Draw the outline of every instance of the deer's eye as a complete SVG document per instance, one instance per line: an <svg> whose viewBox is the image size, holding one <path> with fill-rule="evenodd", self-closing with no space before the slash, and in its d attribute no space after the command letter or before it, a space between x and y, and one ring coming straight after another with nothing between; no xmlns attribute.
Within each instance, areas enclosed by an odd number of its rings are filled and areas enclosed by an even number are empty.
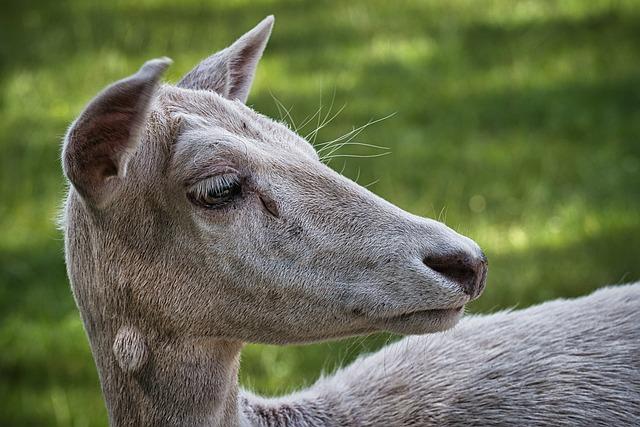
<svg viewBox="0 0 640 427"><path fill-rule="evenodd" d="M212 209L221 207L230 202L241 193L241 183L239 177L234 174L224 174L205 179L192 187L188 194L189 198L193 203L203 207Z"/></svg>

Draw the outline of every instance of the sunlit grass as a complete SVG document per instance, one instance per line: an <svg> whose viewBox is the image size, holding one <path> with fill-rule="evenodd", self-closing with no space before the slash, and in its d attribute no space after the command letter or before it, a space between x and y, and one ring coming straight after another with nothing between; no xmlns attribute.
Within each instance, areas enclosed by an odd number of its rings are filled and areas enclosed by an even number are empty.
<svg viewBox="0 0 640 427"><path fill-rule="evenodd" d="M522 307L551 298L585 294L602 285L640 278L640 74L640 2L629 1L490 1L404 2L190 1L178 3L161 0L94 2L70 0L59 2L9 2L0 19L0 141L0 266L0 425L106 425L106 416L90 351L66 281L61 238L54 224L65 186L59 164L59 144L70 121L101 87L136 70L146 59L166 55L175 60L166 77L174 82L205 55L227 44L266 15L274 13L278 21L248 104L277 119L285 106L298 124L318 110L343 109L318 135L317 141L330 141L370 121L393 114L389 119L365 129L354 141L388 148L390 155L378 158L334 158L329 165L407 210L442 220L480 243L490 259L489 286L470 311L487 312L514 306ZM318 376L354 359L359 353L373 350L394 337L378 335L341 342L288 347L249 345L243 355L242 383L266 394L283 393L313 382ZM371 155L377 151L362 144L342 147L340 154ZM309 133L318 123L312 119L300 133Z"/></svg>

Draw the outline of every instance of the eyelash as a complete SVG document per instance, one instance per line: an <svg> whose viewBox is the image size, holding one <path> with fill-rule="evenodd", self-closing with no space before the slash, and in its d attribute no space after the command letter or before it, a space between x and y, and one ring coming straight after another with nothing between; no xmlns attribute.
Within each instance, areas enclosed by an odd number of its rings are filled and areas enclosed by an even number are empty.
<svg viewBox="0 0 640 427"><path fill-rule="evenodd" d="M198 183L189 191L188 196L192 203L210 209L220 208L227 205L241 193L241 181L237 174L223 174L208 178Z"/></svg>

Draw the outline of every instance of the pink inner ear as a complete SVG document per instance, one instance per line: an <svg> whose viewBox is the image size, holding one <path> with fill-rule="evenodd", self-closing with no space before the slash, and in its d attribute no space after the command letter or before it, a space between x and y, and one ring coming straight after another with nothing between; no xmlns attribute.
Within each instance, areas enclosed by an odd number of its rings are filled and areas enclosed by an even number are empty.
<svg viewBox="0 0 640 427"><path fill-rule="evenodd" d="M96 205L100 205L108 199L108 193L114 189L105 184L106 178L115 176L123 172L119 169L126 164L126 157L138 143L136 137L145 122L149 105L153 97L157 83L163 71L168 67L170 60L165 58L147 62L137 73L108 87L92 100L70 129L66 137L63 155L63 164L66 175L83 198Z"/></svg>
<svg viewBox="0 0 640 427"><path fill-rule="evenodd" d="M179 87L198 90L207 90L215 92L225 97L228 97L228 89L229 73L227 64L226 51L222 51L205 59L181 79L177 85Z"/></svg>
<svg viewBox="0 0 640 427"><path fill-rule="evenodd" d="M228 68L229 72L228 93L226 97L230 99L239 99L245 102L248 97L249 91L254 78L257 65L265 46L250 44L242 47L239 53L233 55Z"/></svg>
<svg viewBox="0 0 640 427"><path fill-rule="evenodd" d="M80 190L89 191L99 185L105 177L117 175L121 156L129 146L133 128L137 127L137 115L133 112L114 111L104 113L91 117L81 118L69 135L70 142L67 153L71 161L70 178L75 176L74 185Z"/></svg>

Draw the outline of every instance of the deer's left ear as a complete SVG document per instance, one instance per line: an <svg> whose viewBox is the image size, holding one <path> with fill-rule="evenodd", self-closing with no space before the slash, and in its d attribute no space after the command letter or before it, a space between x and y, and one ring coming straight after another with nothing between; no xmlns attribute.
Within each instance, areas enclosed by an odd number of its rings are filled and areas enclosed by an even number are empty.
<svg viewBox="0 0 640 427"><path fill-rule="evenodd" d="M229 47L205 59L181 79L177 86L190 89L214 91L229 99L238 99L245 103L255 74L258 62L265 48L273 27L274 17L269 15L255 27L241 37Z"/></svg>
<svg viewBox="0 0 640 427"><path fill-rule="evenodd" d="M125 178L128 161L140 142L140 134L146 125L149 111L161 76L172 61L167 58L160 58L146 62L138 72L107 87L92 100L71 126L65 138L62 156L64 172L74 187L86 202L99 208L106 206L111 200Z"/></svg>

